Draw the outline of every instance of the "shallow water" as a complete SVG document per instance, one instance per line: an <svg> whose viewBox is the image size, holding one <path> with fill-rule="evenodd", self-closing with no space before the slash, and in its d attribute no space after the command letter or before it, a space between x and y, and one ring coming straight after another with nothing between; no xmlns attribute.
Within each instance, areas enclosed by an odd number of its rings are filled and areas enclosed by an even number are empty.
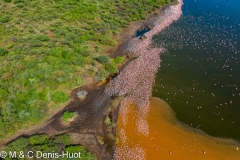
<svg viewBox="0 0 240 160"><path fill-rule="evenodd" d="M136 35L136 37L142 36L143 35L149 31L149 29L145 28L142 30L137 30Z"/></svg>
<svg viewBox="0 0 240 160"><path fill-rule="evenodd" d="M128 119L128 123L124 125L121 115L120 114L117 129L117 135L119 139L119 143L117 145L117 151L118 149L122 152L119 152L119 159L129 160L136 159L157 160L166 159L172 159L176 160L181 159L187 160L188 159L223 159L234 160L240 158L240 149L239 144L231 140L217 138L211 137L197 130L182 124L175 118L175 114L167 103L157 98L151 98L150 103L150 110L148 114L147 120L149 127L149 136L144 136L137 131L136 122L138 116L136 106L132 105L127 109L129 110L127 115ZM133 155L137 153L137 154L142 156L135 159ZM121 134L121 130L125 133L126 134Z"/></svg>
<svg viewBox="0 0 240 160"><path fill-rule="evenodd" d="M176 117L181 121L195 128L200 128L209 135L214 136L228 138L232 138L240 141L240 50L240 12L239 8L240 4L240 0L233 0L229 1L223 0L185 0L183 8L183 16L176 22L159 34L154 37L154 41L157 46L165 47L170 52L161 56L161 67L156 78L156 84L153 89L153 96L162 98L169 104L176 113Z"/></svg>

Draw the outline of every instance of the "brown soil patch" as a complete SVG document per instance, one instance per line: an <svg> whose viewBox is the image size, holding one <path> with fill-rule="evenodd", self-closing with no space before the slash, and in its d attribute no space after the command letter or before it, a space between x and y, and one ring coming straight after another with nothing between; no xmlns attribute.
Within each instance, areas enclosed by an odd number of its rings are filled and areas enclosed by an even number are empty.
<svg viewBox="0 0 240 160"><path fill-rule="evenodd" d="M54 35L55 34L51 31L48 32L48 37L51 39L53 39Z"/></svg>

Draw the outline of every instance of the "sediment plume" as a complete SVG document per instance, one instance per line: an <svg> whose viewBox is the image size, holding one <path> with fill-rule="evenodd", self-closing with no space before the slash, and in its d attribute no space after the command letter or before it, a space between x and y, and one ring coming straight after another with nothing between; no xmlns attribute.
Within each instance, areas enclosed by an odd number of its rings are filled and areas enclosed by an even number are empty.
<svg viewBox="0 0 240 160"><path fill-rule="evenodd" d="M128 108L128 112L127 116L129 120L128 124L126 125L123 124L123 118L120 114L117 129L118 143L116 146L117 150L115 154L119 160L137 160L141 159L148 160L189 160L196 159L211 160L215 159L216 160L220 159L235 160L240 159L240 150L239 152L240 145L238 142L231 139L226 139L214 137L210 136L198 129L193 128L178 121L174 112L168 104L164 101L160 99L155 97L150 97L150 109L148 113L147 122L149 126L149 134L147 137L140 134L133 132L137 129L136 125L138 108L132 103ZM142 156L135 158L136 152L136 147L140 150L136 153Z"/></svg>
<svg viewBox="0 0 240 160"><path fill-rule="evenodd" d="M154 24L153 28L148 32L144 34L145 39L141 40L138 36L129 42L127 50L139 57L130 62L121 72L117 77L110 81L109 85L105 88L105 93L111 96L121 96L125 95L125 98L121 102L119 114L123 117L124 124L128 123L127 122L127 116L123 116L128 113L128 106L130 102L134 102L138 108L138 119L136 123L137 127L139 133L147 136L149 132L148 129L148 125L146 119L149 109L149 99L152 95L152 86L155 80L155 76L160 66L160 54L166 50L163 48L154 48L152 42L152 37L167 27L173 22L179 19L182 13L181 8L183 4L182 0L178 0L178 4L174 6L171 6L167 9L163 13ZM114 159L122 159L122 158L119 153L127 151L136 150L133 148L124 148L124 145L121 152L118 147ZM125 157L124 159L137 159L132 157ZM138 149L139 151L143 151L139 148Z"/></svg>

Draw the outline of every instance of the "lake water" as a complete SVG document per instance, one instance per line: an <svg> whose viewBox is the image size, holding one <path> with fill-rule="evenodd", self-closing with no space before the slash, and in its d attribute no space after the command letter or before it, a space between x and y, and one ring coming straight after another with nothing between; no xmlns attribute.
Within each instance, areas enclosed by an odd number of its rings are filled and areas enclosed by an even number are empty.
<svg viewBox="0 0 240 160"><path fill-rule="evenodd" d="M201 129L208 134L214 136L228 138L232 138L240 141L240 50L240 0L184 0L183 11L182 17L165 30L154 37L155 44L166 48L169 52L165 54L161 55L161 67L156 78L156 83L153 89L153 96L161 98L167 102L175 112L178 119L192 127Z"/></svg>

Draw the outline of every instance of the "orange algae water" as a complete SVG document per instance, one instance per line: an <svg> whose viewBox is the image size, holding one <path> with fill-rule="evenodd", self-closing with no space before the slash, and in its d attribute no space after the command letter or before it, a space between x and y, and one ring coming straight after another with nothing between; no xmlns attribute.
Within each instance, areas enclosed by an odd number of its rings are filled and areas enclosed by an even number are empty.
<svg viewBox="0 0 240 160"><path fill-rule="evenodd" d="M169 160L189 160L196 160L200 159L207 160L218 160L222 159L227 160L235 160L240 159L240 144L233 140L229 139L225 139L212 137L206 134L199 130L197 130L181 123L175 118L175 114L172 110L167 103L157 98L150 98L150 110L148 114L147 120L149 127L149 134L147 137L137 132L136 122L137 118L137 111L136 107L133 103L129 106L127 115L128 119L126 126L123 123L122 115L119 115L119 119L117 127L117 135L119 142L117 145L117 154L122 156L117 156L117 160L118 159L130 160L137 159L132 156L126 154L136 154L138 151L140 155L141 153L142 159L151 160L162 160L160 159ZM122 148L129 151L120 153ZM120 133L120 132L124 132L124 136Z"/></svg>

